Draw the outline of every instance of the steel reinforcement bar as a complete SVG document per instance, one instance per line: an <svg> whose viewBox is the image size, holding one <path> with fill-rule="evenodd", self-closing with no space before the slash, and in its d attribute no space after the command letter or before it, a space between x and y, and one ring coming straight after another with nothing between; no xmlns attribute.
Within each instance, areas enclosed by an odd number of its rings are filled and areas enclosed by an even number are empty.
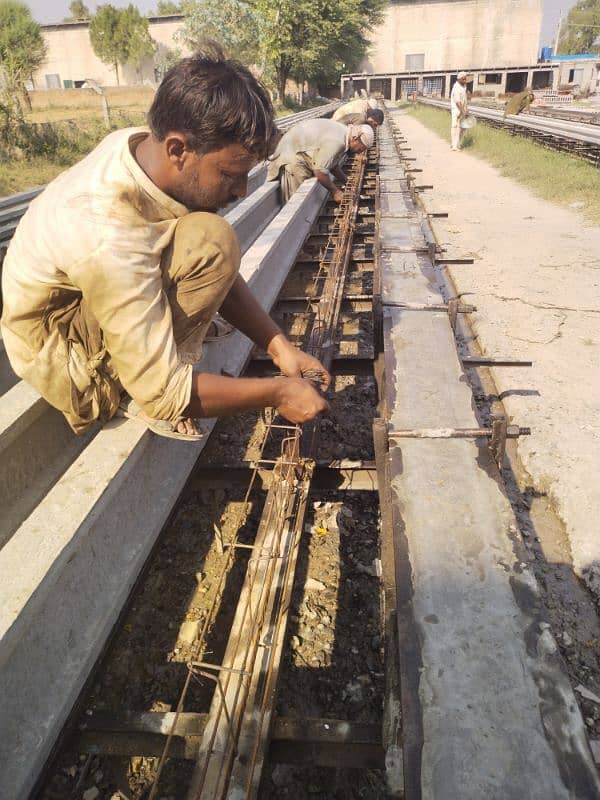
<svg viewBox="0 0 600 800"><path fill-rule="evenodd" d="M316 454L318 425L290 428L282 444L282 453L275 465L271 482L223 662L218 666L202 662L191 665L205 677L211 676L216 685L188 796L190 800L215 800L226 797L255 798L258 794L263 765L267 750L296 563ZM356 217L366 158L364 154L355 158L341 205L337 211L319 266L314 293L318 301L307 349L329 369L331 365L344 284L352 245L354 221ZM201 650L205 643L201 637L198 646ZM183 693L178 707L183 709ZM151 800L157 790L156 781Z"/></svg>

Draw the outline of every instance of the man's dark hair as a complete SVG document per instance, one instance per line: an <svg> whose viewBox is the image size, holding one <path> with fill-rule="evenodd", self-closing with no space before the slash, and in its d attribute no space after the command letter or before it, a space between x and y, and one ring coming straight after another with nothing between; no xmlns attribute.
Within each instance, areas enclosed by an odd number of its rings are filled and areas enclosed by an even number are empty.
<svg viewBox="0 0 600 800"><path fill-rule="evenodd" d="M372 109L374 108L369 108L367 112L366 117L374 120L378 125L382 125L384 120L384 114L382 110L378 108Z"/></svg>
<svg viewBox="0 0 600 800"><path fill-rule="evenodd" d="M247 68L235 60L226 58L217 51L216 55L198 54L181 60L167 72L157 91L148 114L148 125L156 139L162 142L170 131L185 134L189 148L199 154L219 149L233 143L239 143L259 158L265 159L275 147L279 134L274 122L274 112L268 93Z"/></svg>

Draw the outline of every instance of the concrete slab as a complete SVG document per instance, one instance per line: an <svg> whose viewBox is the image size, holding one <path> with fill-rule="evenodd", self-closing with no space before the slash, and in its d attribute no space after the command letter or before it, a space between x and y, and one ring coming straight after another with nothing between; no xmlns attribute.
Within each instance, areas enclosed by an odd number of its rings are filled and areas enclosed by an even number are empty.
<svg viewBox="0 0 600 800"><path fill-rule="evenodd" d="M32 387L21 381L6 393L0 401L0 507L2 511L0 518L0 549L78 454L88 445L97 430L80 437L74 435L61 413L49 406Z"/></svg>
<svg viewBox="0 0 600 800"><path fill-rule="evenodd" d="M379 232L381 249L384 250L404 252L414 252L416 246L414 242L414 238L418 231L420 235L420 226L417 224L411 224L411 220L387 216L381 218ZM425 246L424 240L421 235L421 243L417 246Z"/></svg>
<svg viewBox="0 0 600 800"><path fill-rule="evenodd" d="M26 799L92 666L101 651L123 605L206 440L190 443L156 437L135 421L118 420L105 426L0 551L1 598L0 609L0 684L3 688L3 712L0 724L0 795L8 800ZM242 273L250 283L261 287L261 301L267 308L274 302L278 285L283 281L327 193L314 180L305 183L272 223L286 240L285 248L268 228L242 260ZM227 357L228 371L238 375L250 354L251 342L236 334L218 345ZM210 343L206 347L201 369L220 366ZM215 422L207 420L204 427L208 431ZM271 277L258 279L263 270Z"/></svg>
<svg viewBox="0 0 600 800"><path fill-rule="evenodd" d="M1 336L0 337L0 397L3 395L16 384L19 380L9 364Z"/></svg>
<svg viewBox="0 0 600 800"><path fill-rule="evenodd" d="M405 800L479 800L483 797L523 800L600 797L600 783L586 738L584 725L554 640L543 619L538 587L510 535L514 517L485 444L478 440L438 439L393 439L393 430L478 427L471 391L464 378L447 314L428 311L409 311L385 306L396 288L399 302L404 300L398 269L386 274L388 262L382 258L383 282L389 287L384 306L385 390L391 441L389 457L390 486L397 568L398 622L402 686ZM426 271L411 270L407 273L425 296L437 294Z"/></svg>
<svg viewBox="0 0 600 800"><path fill-rule="evenodd" d="M401 297L403 303L438 304L443 302L435 281L433 268L428 258L412 252L401 253L384 251L378 256L382 272L382 299L384 303L397 301Z"/></svg>

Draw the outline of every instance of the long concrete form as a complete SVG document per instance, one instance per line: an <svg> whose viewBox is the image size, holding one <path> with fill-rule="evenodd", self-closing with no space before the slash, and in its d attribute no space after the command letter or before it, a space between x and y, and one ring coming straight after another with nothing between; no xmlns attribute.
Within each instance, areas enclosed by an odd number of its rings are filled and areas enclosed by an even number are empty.
<svg viewBox="0 0 600 800"><path fill-rule="evenodd" d="M593 145L600 146L600 129L588 123L580 123L559 119L553 119L521 115L509 115L504 118L503 111L482 107L471 104L468 113L477 118L501 123L508 127L523 128L553 136ZM450 106L448 101L419 98L419 103L449 110Z"/></svg>
<svg viewBox="0 0 600 800"><path fill-rule="evenodd" d="M21 380L0 398L0 507L3 511L0 520L0 549L21 523L28 516L64 471L89 442L100 426L84 437L75 437L61 414L51 407L37 392ZM277 183L265 182L226 216L237 232L242 252L245 253L281 208Z"/></svg>
<svg viewBox="0 0 600 800"><path fill-rule="evenodd" d="M104 645L129 594L207 439L194 444L156 437L135 421L119 420L104 426L8 541L0 553L1 598L0 611L0 686L2 690L2 715L0 723L0 797L11 800L27 798L70 711ZM241 271L263 306L270 309L325 198L326 191L313 180L306 182L258 238L242 260ZM219 343L208 343L199 370L240 374L250 355L252 344L238 332ZM208 435L215 421L210 419L203 424Z"/></svg>
<svg viewBox="0 0 600 800"><path fill-rule="evenodd" d="M394 146L389 120L381 133L381 209L378 221L383 292L385 375L385 398L390 446L386 461L390 479L381 499L391 506L396 579L398 634L401 681L405 800L480 800L485 797L507 800L538 800L600 797L600 784L572 688L564 672L557 645L545 621L538 586L518 547L514 515L487 447L480 440L450 439L394 439L393 431L427 428L479 428L468 383L462 370L447 313L401 309L392 303L445 303L426 246Z"/></svg>

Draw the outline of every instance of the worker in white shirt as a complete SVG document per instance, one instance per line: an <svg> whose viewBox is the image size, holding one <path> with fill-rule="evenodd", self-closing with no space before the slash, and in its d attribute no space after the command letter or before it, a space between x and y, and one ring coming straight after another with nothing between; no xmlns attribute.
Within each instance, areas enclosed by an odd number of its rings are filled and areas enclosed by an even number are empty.
<svg viewBox="0 0 600 800"><path fill-rule="evenodd" d="M287 131L278 144L268 166L267 181L279 181L281 189L281 196L284 203L288 201L293 194L305 180L314 177L330 192L335 202L340 203L343 198L343 192L333 183L333 177L345 184L346 176L341 167L348 152L360 153L372 146L375 139L374 129L368 125L344 125L329 119L307 119L296 124Z"/></svg>
<svg viewBox="0 0 600 800"><path fill-rule="evenodd" d="M467 81L467 73L463 71L458 73L457 80L453 86L450 99L451 105L451 149L457 152L460 148L462 135L461 122L468 114L468 103L466 87Z"/></svg>

